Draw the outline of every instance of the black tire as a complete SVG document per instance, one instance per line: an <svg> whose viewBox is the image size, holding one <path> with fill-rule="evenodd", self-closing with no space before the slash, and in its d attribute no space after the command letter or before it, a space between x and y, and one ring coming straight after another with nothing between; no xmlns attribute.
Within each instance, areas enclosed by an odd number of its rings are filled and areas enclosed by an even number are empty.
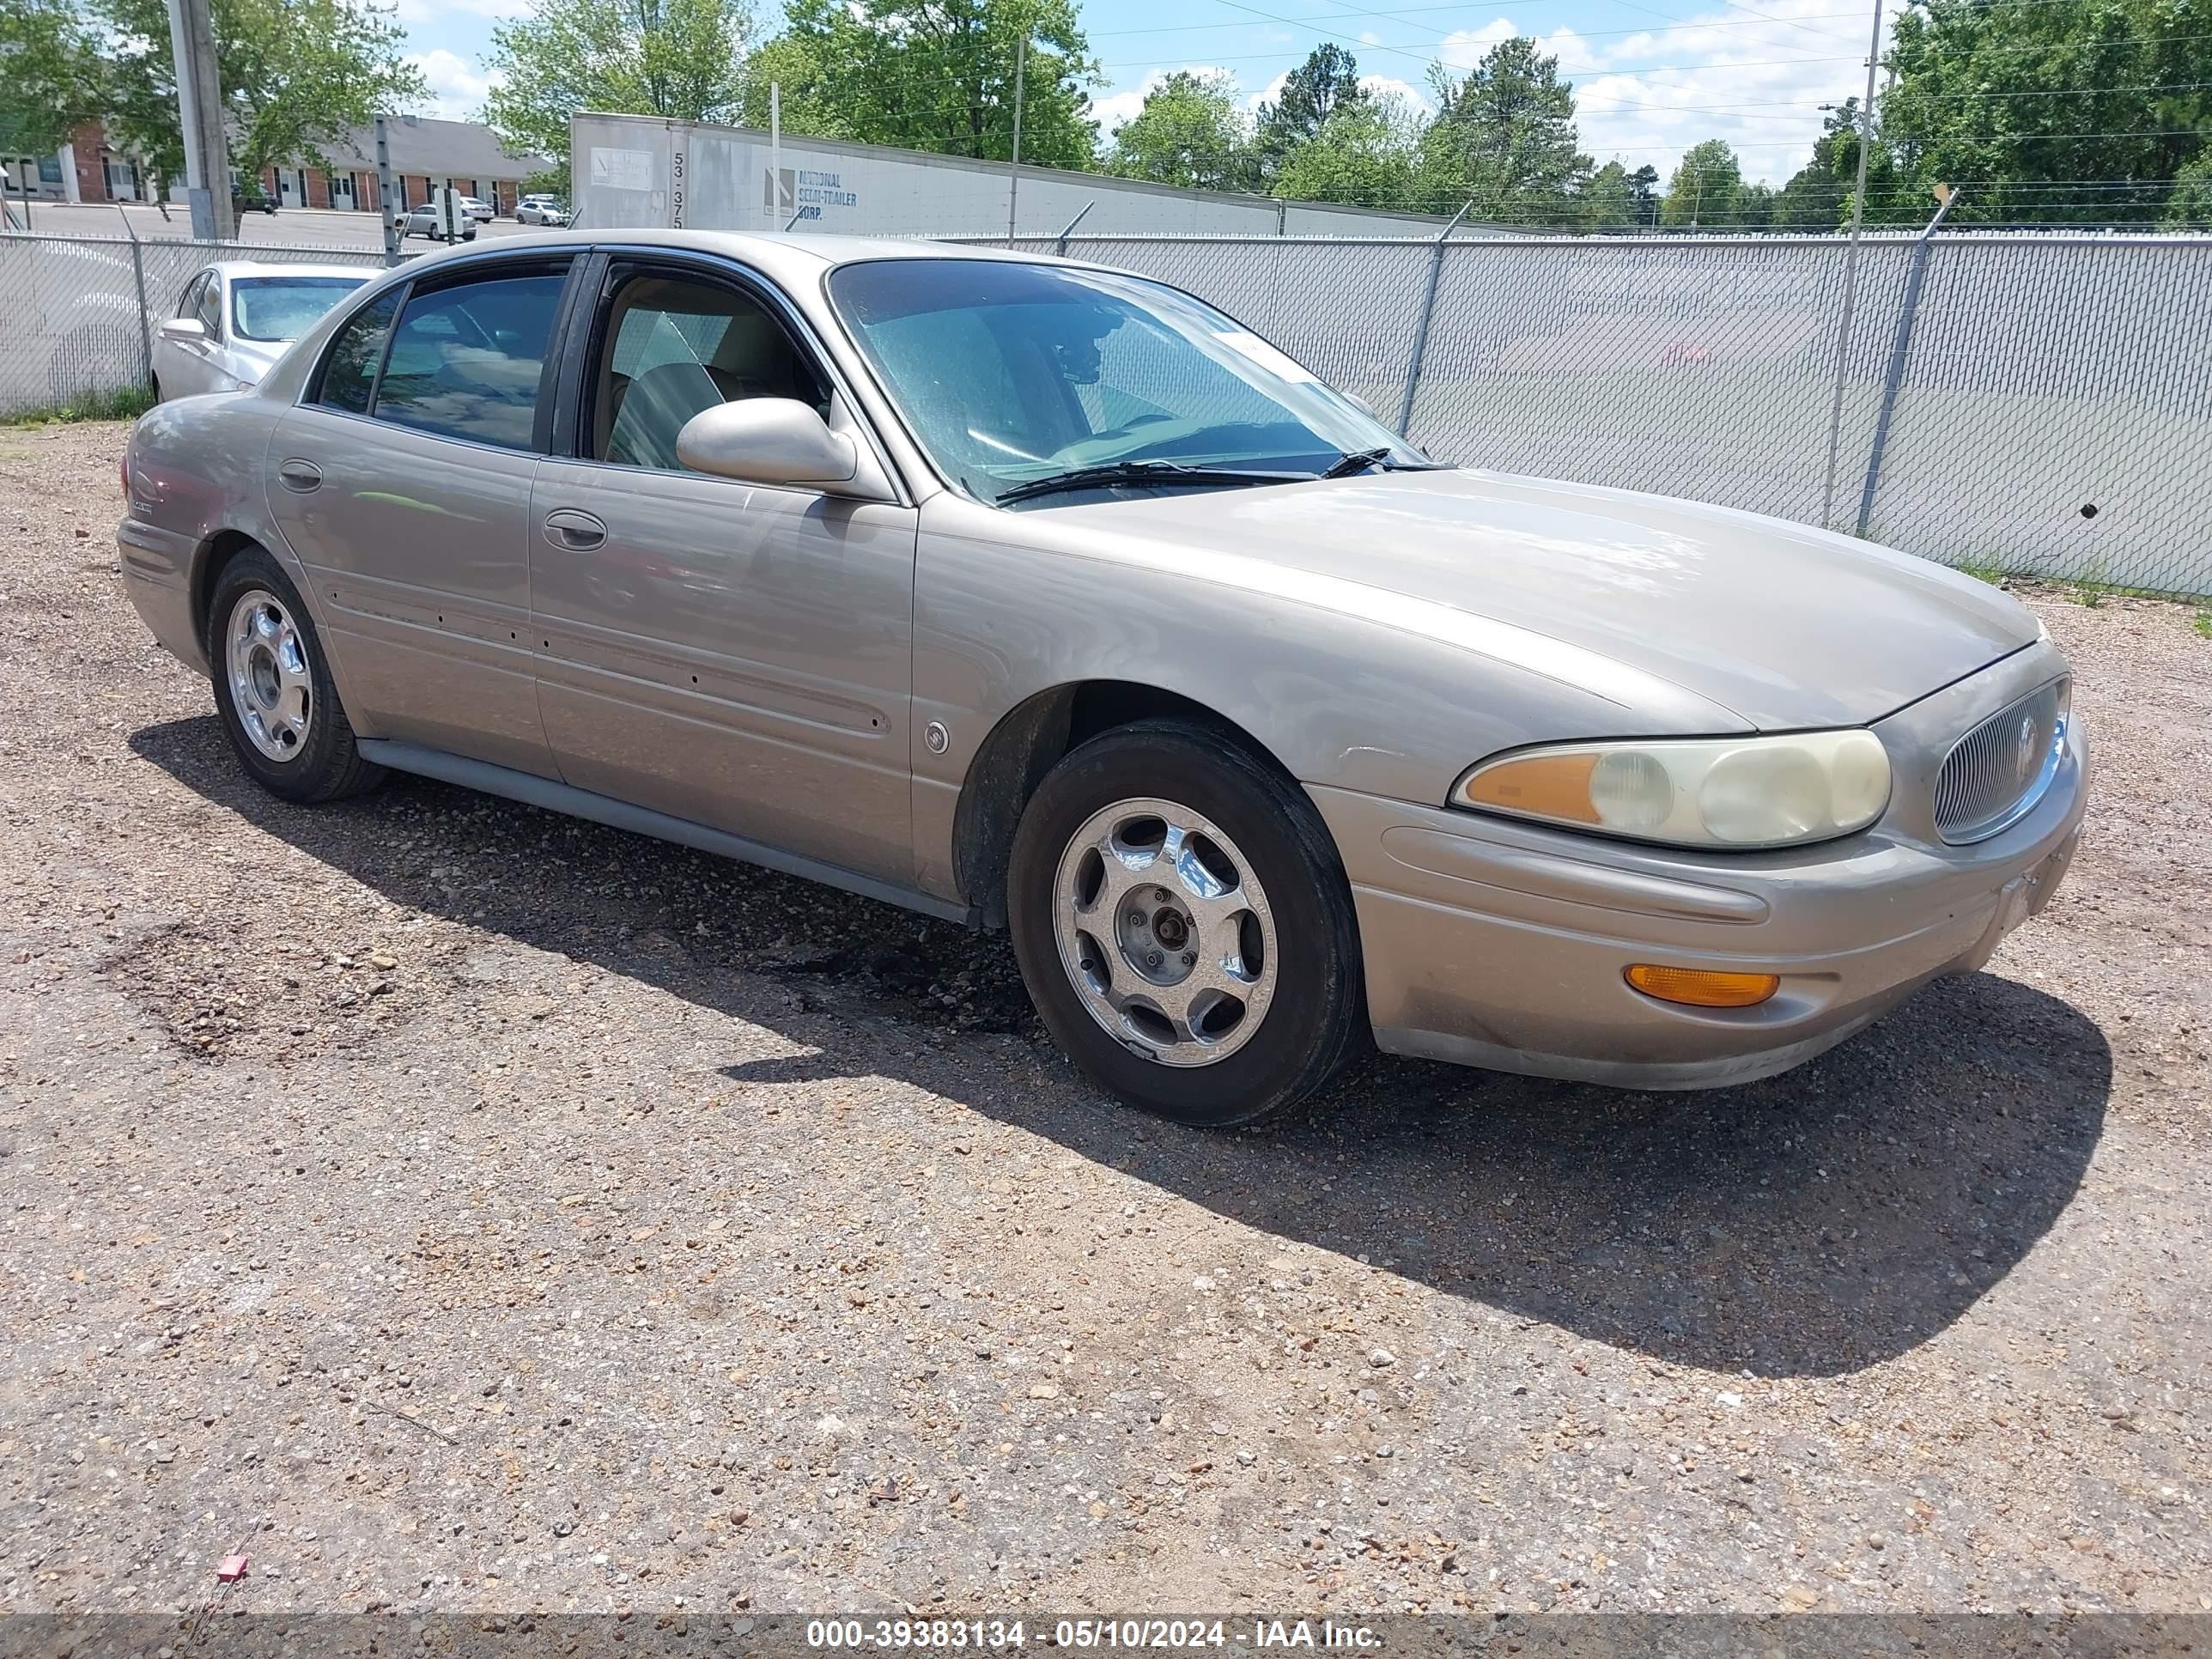
<svg viewBox="0 0 2212 1659"><path fill-rule="evenodd" d="M258 547L246 549L226 562L216 578L208 610L204 645L218 715L242 766L263 787L283 799L304 803L328 801L366 792L383 781L386 769L362 757L331 678L324 651L297 589L272 556ZM228 671L228 629L240 601L257 591L274 597L293 623L307 670L307 703L304 733L293 753L281 760L264 753L247 733L240 707Z"/></svg>
<svg viewBox="0 0 2212 1659"><path fill-rule="evenodd" d="M1052 1036L1084 1073L1127 1103L1188 1125L1218 1127L1252 1122L1299 1103L1328 1082L1366 1036L1364 985L1356 921L1348 885L1333 842L1310 802L1293 783L1226 732L1191 720L1153 718L1093 738L1061 759L1024 807L1009 865L1008 900L1012 939L1028 990ZM1054 921L1054 890L1063 854L1092 816L1121 801L1151 798L1180 805L1212 821L1237 847L1269 902L1277 949L1272 1000L1243 1045L1206 1065L1170 1066L1107 1030L1093 1014L1064 962Z"/></svg>

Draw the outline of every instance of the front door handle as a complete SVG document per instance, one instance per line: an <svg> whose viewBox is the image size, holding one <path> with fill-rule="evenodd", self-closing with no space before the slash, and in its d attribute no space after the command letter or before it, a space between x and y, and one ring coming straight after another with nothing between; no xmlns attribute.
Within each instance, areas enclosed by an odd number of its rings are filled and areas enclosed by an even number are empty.
<svg viewBox="0 0 2212 1659"><path fill-rule="evenodd" d="M297 493L308 493L319 488L323 481L323 471L312 462L298 459L288 459L280 464L277 473L280 482L287 488Z"/></svg>
<svg viewBox="0 0 2212 1659"><path fill-rule="evenodd" d="M547 538L556 545L571 550L587 550L603 545L607 538L607 529L604 523L590 514L577 509L559 509L549 514L544 521Z"/></svg>

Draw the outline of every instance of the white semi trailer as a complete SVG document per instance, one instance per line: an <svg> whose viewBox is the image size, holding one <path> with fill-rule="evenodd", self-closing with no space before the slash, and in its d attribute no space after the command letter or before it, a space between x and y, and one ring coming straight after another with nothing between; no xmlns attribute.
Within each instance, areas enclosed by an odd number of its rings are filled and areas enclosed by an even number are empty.
<svg viewBox="0 0 2212 1659"><path fill-rule="evenodd" d="M1167 187L1097 174L949 157L894 148L785 135L778 146L767 132L639 116L581 114L571 118L572 202L579 226L819 231L894 236L1006 236L1011 215L1018 236L1054 237L1079 216L1085 234L1227 234L1406 238L1432 235L1443 228L1443 218Z"/></svg>

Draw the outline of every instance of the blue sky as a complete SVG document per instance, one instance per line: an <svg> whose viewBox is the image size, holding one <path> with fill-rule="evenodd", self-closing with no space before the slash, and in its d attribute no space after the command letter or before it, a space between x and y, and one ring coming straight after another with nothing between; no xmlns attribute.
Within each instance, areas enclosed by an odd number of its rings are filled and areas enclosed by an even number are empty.
<svg viewBox="0 0 2212 1659"><path fill-rule="evenodd" d="M1663 0L1656 6L1621 0L1508 0L1504 3L1439 5L1430 0L1389 8L1351 0L1078 0L1105 83L1091 94L1109 130L1138 107L1148 82L1179 69L1216 69L1231 75L1249 103L1262 100L1313 46L1333 39L1357 53L1363 74L1383 89L1424 101L1430 64L1468 68L1495 41L1515 33L1536 35L1576 85L1583 148L1596 159L1652 163L1665 175L1688 145L1717 136L1736 146L1747 176L1779 182L1802 163L1821 125L1820 106L1863 91L1867 37L1875 15L1868 0ZM494 21L527 10L527 0L397 0L398 15L443 115L472 116L487 90L484 64ZM763 33L773 32L778 12L769 5L762 13Z"/></svg>

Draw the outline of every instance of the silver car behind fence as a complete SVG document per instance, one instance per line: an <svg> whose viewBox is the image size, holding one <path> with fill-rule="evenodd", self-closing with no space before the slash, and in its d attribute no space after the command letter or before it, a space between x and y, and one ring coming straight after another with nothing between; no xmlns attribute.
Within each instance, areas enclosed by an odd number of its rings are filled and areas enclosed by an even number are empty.
<svg viewBox="0 0 2212 1659"><path fill-rule="evenodd" d="M195 272L175 301L172 313L155 326L149 349L151 383L157 399L247 389L258 383L292 343L337 302L367 282L372 273L362 267L222 260Z"/></svg>

